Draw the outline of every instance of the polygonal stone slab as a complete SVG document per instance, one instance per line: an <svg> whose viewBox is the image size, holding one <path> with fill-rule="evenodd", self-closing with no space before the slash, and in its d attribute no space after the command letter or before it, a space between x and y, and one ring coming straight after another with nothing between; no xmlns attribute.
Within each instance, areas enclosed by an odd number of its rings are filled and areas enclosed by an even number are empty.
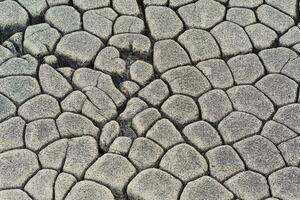
<svg viewBox="0 0 300 200"><path fill-rule="evenodd" d="M73 2L74 6L78 8L83 11L97 8L106 7L110 5L110 0L96 0L98 1L90 0L73 0Z"/></svg>
<svg viewBox="0 0 300 200"><path fill-rule="evenodd" d="M6 97L1 94L0 95L0 121L2 121L7 118L15 115L17 108L14 104L13 102L12 102Z"/></svg>
<svg viewBox="0 0 300 200"><path fill-rule="evenodd" d="M254 11L250 10L252 9L240 8L229 8L231 9L227 10L226 19L227 20L235 23L240 25L240 26L244 27L250 24L252 24L256 22L256 17Z"/></svg>
<svg viewBox="0 0 300 200"><path fill-rule="evenodd" d="M284 142L279 145L278 146L279 150L281 151L282 155L289 166L298 166L300 163L300 137L298 137L293 139L292 139L288 141Z"/></svg>

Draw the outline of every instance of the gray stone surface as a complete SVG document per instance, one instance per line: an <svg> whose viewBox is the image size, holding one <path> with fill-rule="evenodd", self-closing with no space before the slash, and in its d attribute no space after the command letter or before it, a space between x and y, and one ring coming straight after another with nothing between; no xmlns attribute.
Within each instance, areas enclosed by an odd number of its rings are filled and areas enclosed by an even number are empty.
<svg viewBox="0 0 300 200"><path fill-rule="evenodd" d="M252 24L256 22L256 18L255 14L251 9L241 8L231 8L227 11L226 16L226 20L236 23L243 27L247 26L248 25Z"/></svg>

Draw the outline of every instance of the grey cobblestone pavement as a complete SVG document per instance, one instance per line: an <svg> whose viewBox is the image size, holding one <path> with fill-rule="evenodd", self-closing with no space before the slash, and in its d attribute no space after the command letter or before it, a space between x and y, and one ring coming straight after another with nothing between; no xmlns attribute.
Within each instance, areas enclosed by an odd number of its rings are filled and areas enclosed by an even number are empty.
<svg viewBox="0 0 300 200"><path fill-rule="evenodd" d="M0 200L253 200L300 200L300 98L299 93L300 71L300 16L298 0L0 0Z"/></svg>

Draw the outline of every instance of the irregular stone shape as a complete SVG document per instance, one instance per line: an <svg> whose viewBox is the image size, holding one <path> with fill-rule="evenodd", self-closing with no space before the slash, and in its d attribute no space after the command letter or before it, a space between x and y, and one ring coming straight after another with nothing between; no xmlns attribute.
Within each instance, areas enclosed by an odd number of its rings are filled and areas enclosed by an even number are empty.
<svg viewBox="0 0 300 200"><path fill-rule="evenodd" d="M178 38L178 40L187 50L193 62L197 62L208 59L220 57L221 55L219 47L217 44L216 40L214 39L210 33L204 30L196 29L190 29L181 34Z"/></svg>
<svg viewBox="0 0 300 200"><path fill-rule="evenodd" d="M99 157L98 147L98 143L97 142L93 137L89 136L81 136L83 137L78 137L70 139L69 139L63 167L63 171L66 172L73 174L77 179L81 179L83 176L88 167Z"/></svg>
<svg viewBox="0 0 300 200"><path fill-rule="evenodd" d="M167 119L162 119L158 121L147 131L146 137L151 139L158 143L159 144L165 149L167 149L179 143L185 142L184 141L180 133L173 124L172 122L171 122Z"/></svg>
<svg viewBox="0 0 300 200"><path fill-rule="evenodd" d="M297 136L297 134L293 131L280 123L273 121L269 121L267 122L266 122L261 132L261 135L265 137L275 144L276 145L293 138Z"/></svg>
<svg viewBox="0 0 300 200"><path fill-rule="evenodd" d="M259 50L267 48L272 46L275 42L278 37L276 32L270 28L260 23L255 23L257 24L252 24L245 27L245 30L253 44L254 48Z"/></svg>
<svg viewBox="0 0 300 200"><path fill-rule="evenodd" d="M162 199L167 200L171 200L178 199L182 185L180 181L171 175L159 169L151 168L152 169L147 169L143 171L133 178L133 179L129 184L127 188L127 193L130 199L136 200L140 199L147 200L160 200Z"/></svg>
<svg viewBox="0 0 300 200"><path fill-rule="evenodd" d="M255 8L262 4L263 4L263 0L253 0L249 1L239 0L229 0L229 6L232 7L240 7Z"/></svg>
<svg viewBox="0 0 300 200"><path fill-rule="evenodd" d="M94 63L94 69L102 71L105 73L107 73L113 75L118 74L116 75L123 76L126 72L126 62L122 59L120 58L120 54L118 50L114 47L109 46L102 49L97 56Z"/></svg>
<svg viewBox="0 0 300 200"><path fill-rule="evenodd" d="M281 73L290 77L295 80L295 81L300 82L300 69L299 65L300 61L300 57L297 58L289 62L282 68Z"/></svg>
<svg viewBox="0 0 300 200"><path fill-rule="evenodd" d="M291 105L284 106L278 109L274 117L272 118L276 121L285 125L289 128L295 131L299 134L300 134L300 114L299 116L300 110L300 104L289 104Z"/></svg>
<svg viewBox="0 0 300 200"><path fill-rule="evenodd" d="M27 193L19 189L6 189L8 190L4 190L0 191L0 195L2 199L3 200L21 200L19 199L26 200L32 200L28 195Z"/></svg>
<svg viewBox="0 0 300 200"><path fill-rule="evenodd" d="M146 20L150 30L151 35L155 40L168 39L173 38L179 34L183 29L183 24L179 17L177 15L171 8L160 6L150 6L145 9Z"/></svg>
<svg viewBox="0 0 300 200"><path fill-rule="evenodd" d="M72 91L72 87L70 84L62 75L49 65L45 64L42 64L39 69L39 79L42 89L45 93L49 94L57 98L62 98Z"/></svg>
<svg viewBox="0 0 300 200"><path fill-rule="evenodd" d="M186 139L188 143L192 145L197 149L200 151L205 151L212 148L222 144L221 138L220 137L217 131L208 123L204 121L200 121L187 125L182 131L182 133Z"/></svg>
<svg viewBox="0 0 300 200"><path fill-rule="evenodd" d="M145 6L156 5L167 5L168 1L169 0L143 0L143 4L144 2Z"/></svg>
<svg viewBox="0 0 300 200"><path fill-rule="evenodd" d="M267 119L271 116L274 111L274 107L270 100L261 92L257 89L254 87L250 85L242 85L240 86L236 86L226 91L232 103L234 108L239 111L242 111L247 112L254 115L263 120Z"/></svg>
<svg viewBox="0 0 300 200"><path fill-rule="evenodd" d="M2 77L6 76L23 75L35 75L37 70L38 63L37 59L36 59L30 55L25 55L21 57L12 58L0 65L0 76Z"/></svg>
<svg viewBox="0 0 300 200"><path fill-rule="evenodd" d="M97 183L87 180L83 180L85 181L81 181L75 184L67 195L65 199L68 200L89 200L98 199L113 200L115 199L113 195L110 190L106 187Z"/></svg>
<svg viewBox="0 0 300 200"><path fill-rule="evenodd" d="M224 56L235 56L233 55L248 53L252 51L252 45L247 35L243 29L238 25L231 22L225 21L217 25L210 31L211 33L215 38L219 44L221 48L222 54Z"/></svg>
<svg viewBox="0 0 300 200"><path fill-rule="evenodd" d="M32 18L32 20L37 22L38 21L42 18L44 14L48 7L46 0L17 0L21 6L25 8L23 9L26 9Z"/></svg>
<svg viewBox="0 0 300 200"><path fill-rule="evenodd" d="M40 199L51 200L53 196L54 186L55 180L57 176L57 172L55 170L49 169L43 169L39 171L25 184L24 190L28 192L32 197L36 199Z"/></svg>
<svg viewBox="0 0 300 200"><path fill-rule="evenodd" d="M154 74L153 66L150 64L140 60L139 60L130 65L129 70L130 70L129 73L131 80L134 81L143 86L146 84L153 78Z"/></svg>
<svg viewBox="0 0 300 200"><path fill-rule="evenodd" d="M169 0L169 6L173 8L181 7L182 6L193 2L193 0Z"/></svg>
<svg viewBox="0 0 300 200"><path fill-rule="evenodd" d="M77 113L81 112L83 105L87 98L85 95L85 94L78 90L74 91L64 98L65 99L61 101L61 106L63 111L66 112L73 112Z"/></svg>
<svg viewBox="0 0 300 200"><path fill-rule="evenodd" d="M299 56L295 52L287 48L283 47L279 47L277 48L267 49L259 52L259 56L262 60L266 69L269 73L279 73L283 67L291 61L297 58Z"/></svg>
<svg viewBox="0 0 300 200"><path fill-rule="evenodd" d="M225 180L224 185L237 195L239 198L244 199L250 200L263 199L269 196L269 187L266 178L260 174L252 171L245 171L237 174L232 177L226 181Z"/></svg>
<svg viewBox="0 0 300 200"><path fill-rule="evenodd" d="M70 6L62 5L60 6L56 6L49 9L47 11L45 15L45 21L62 32L64 34L66 34L81 29L81 17L79 12L74 8Z"/></svg>
<svg viewBox="0 0 300 200"><path fill-rule="evenodd" d="M300 137L299 137L292 139L288 141L281 143L278 147L282 154L282 155L289 166L295 166L297 167L300 163Z"/></svg>
<svg viewBox="0 0 300 200"><path fill-rule="evenodd" d="M64 5L69 4L69 1L71 0L47 0L48 5L51 7L60 5Z"/></svg>
<svg viewBox="0 0 300 200"><path fill-rule="evenodd" d="M1 45L0 46L0 57L1 55L0 60L0 64L1 64L13 57L14 57L14 54L7 48Z"/></svg>
<svg viewBox="0 0 300 200"><path fill-rule="evenodd" d="M124 15L134 15L136 16L140 14L139 6L137 0L127 0L123 1L117 0L112 0L112 6L119 14Z"/></svg>
<svg viewBox="0 0 300 200"><path fill-rule="evenodd" d="M173 93L177 94L181 94L190 95L194 97L197 97L212 88L211 87L210 84L204 75L196 68L192 66L182 66L184 67L179 67L175 69L172 69L168 71L161 76L169 85Z"/></svg>
<svg viewBox="0 0 300 200"><path fill-rule="evenodd" d="M225 146L220 146L210 150L205 154L208 160L210 173L214 177L219 181L223 181L227 179L233 175L244 170L245 168L244 163L236 152L232 147L228 145L223 145Z"/></svg>
<svg viewBox="0 0 300 200"><path fill-rule="evenodd" d="M275 172L268 177L269 181L272 195L281 199L283 199L296 200L300 198L300 186L299 182L300 176L300 169L295 167L286 167Z"/></svg>
<svg viewBox="0 0 300 200"><path fill-rule="evenodd" d="M41 23L43 24L32 25L27 27L25 33L23 46L24 44L24 51L36 57L42 57L49 54L53 51L55 46L57 42L60 38L61 36L59 32L48 24L46 23Z"/></svg>
<svg viewBox="0 0 300 200"><path fill-rule="evenodd" d="M136 83L132 81L125 81L121 83L120 82L119 88L122 93L128 98L128 97L132 97L140 90L140 86Z"/></svg>
<svg viewBox="0 0 300 200"><path fill-rule="evenodd" d="M74 6L78 8L79 10L84 11L92 9L104 7L108 7L110 4L110 0L96 0L98 1L90 0L73 0L73 2Z"/></svg>
<svg viewBox="0 0 300 200"><path fill-rule="evenodd" d="M92 10L83 13L83 26L84 30L88 31L99 37L100 39L104 40L108 40L111 35L112 35L113 31L113 24L118 15L117 14L114 10L108 7L94 10Z"/></svg>
<svg viewBox="0 0 300 200"><path fill-rule="evenodd" d="M202 72L207 78L211 84L213 88L220 88L222 89L230 87L233 85L233 78L231 72L228 67L226 63L221 59L211 59L209 60L200 62L197 64L197 68L202 71Z"/></svg>
<svg viewBox="0 0 300 200"><path fill-rule="evenodd" d="M293 26L293 27L289 29L286 33L279 38L279 44L282 46L291 46L300 42L300 30L298 26Z"/></svg>
<svg viewBox="0 0 300 200"><path fill-rule="evenodd" d="M295 0L283 1L285 0L266 0L266 3L280 10L285 13L289 14L291 17L296 18L297 14L297 1Z"/></svg>
<svg viewBox="0 0 300 200"><path fill-rule="evenodd" d="M8 97L18 104L22 103L28 99L33 97L41 92L40 87L36 79L32 77L28 76L10 76L8 77L2 78L0 79L0 83L1 87L0 88L0 92Z"/></svg>
<svg viewBox="0 0 300 200"><path fill-rule="evenodd" d="M98 158L96 162L87 170L85 174L85 178L88 179L94 180L105 185L117 196L123 196L125 192L126 187L129 182L136 174L136 170L134 166L124 157L116 154L106 153L102 157Z"/></svg>
<svg viewBox="0 0 300 200"><path fill-rule="evenodd" d="M184 22L188 28L210 29L218 23L222 21L225 15L225 10L226 10L225 6L215 1L211 0L202 0L200 1L196 1L195 3L191 3L187 5L183 6L178 9L178 12Z"/></svg>
<svg viewBox="0 0 300 200"><path fill-rule="evenodd" d="M298 84L294 81L283 75L277 74L270 74L264 77L255 84L255 86L271 99L275 104L277 106L282 106L286 104L292 103L296 101L298 88Z"/></svg>
<svg viewBox="0 0 300 200"><path fill-rule="evenodd" d="M142 136L146 134L146 132L157 120L161 118L161 114L159 113L157 109L153 108L148 108L141 112L136 115L132 120L132 127L135 131L138 136Z"/></svg>
<svg viewBox="0 0 300 200"><path fill-rule="evenodd" d="M8 38L8 40L4 41L2 44L2 46L8 49L13 55L18 56L21 54L22 55L24 54L23 49L23 32L17 32Z"/></svg>
<svg viewBox="0 0 300 200"><path fill-rule="evenodd" d="M56 127L55 121L52 119L42 119L35 121L31 122L26 125L25 134L25 141L26 147L34 151L38 151L39 150L47 144L52 142L55 140L59 139L60 135Z"/></svg>
<svg viewBox="0 0 300 200"><path fill-rule="evenodd" d="M156 79L139 91L138 94L139 97L147 102L153 106L156 107L163 103L163 102L169 95L169 91L168 87L166 83L160 79Z"/></svg>
<svg viewBox="0 0 300 200"><path fill-rule="evenodd" d="M256 135L245 139L234 144L234 148L238 151L241 156L249 169L254 170L266 175L280 168L285 166L284 160L283 159L275 145L267 139L261 136Z"/></svg>
<svg viewBox="0 0 300 200"><path fill-rule="evenodd" d="M16 150L7 151L3 153L0 154L0 189L23 187L27 180L39 169L39 165L36 154L26 149L14 149Z"/></svg>
<svg viewBox="0 0 300 200"><path fill-rule="evenodd" d="M174 123L180 125L178 126L182 126L185 124L189 123L198 119L199 117L199 110L196 104L193 100L192 98L182 95L173 95L167 99L163 104L161 107L161 112Z"/></svg>
<svg viewBox="0 0 300 200"><path fill-rule="evenodd" d="M55 200L64 200L65 198L65 197L70 190L72 186L76 183L77 180L76 179L73 175L66 173L62 172L57 176L54 187L54 191L55 197L54 195Z"/></svg>
<svg viewBox="0 0 300 200"><path fill-rule="evenodd" d="M180 66L188 64L191 62L188 55L184 49L176 42L173 40L163 40L161 41L155 42L153 50L153 62L154 66L158 72L162 73L170 69Z"/></svg>
<svg viewBox="0 0 300 200"><path fill-rule="evenodd" d="M255 82L257 80L264 75L265 72L264 67L256 54L245 54L247 55L242 55L236 56L228 60L227 64L232 72L234 79L237 84L251 84Z"/></svg>
<svg viewBox="0 0 300 200"><path fill-rule="evenodd" d="M8 98L0 94L0 121L2 121L7 118L15 115L17 108Z"/></svg>
<svg viewBox="0 0 300 200"><path fill-rule="evenodd" d="M227 95L224 91L219 89L215 89L208 92L202 95L198 100L198 102L200 107L202 119L209 121L207 122L215 123L219 121L227 115L233 110L232 105Z"/></svg>
<svg viewBox="0 0 300 200"><path fill-rule="evenodd" d="M124 111L119 115L118 119L121 121L131 121L135 116L135 115L139 113L149 107L148 106L143 100L142 100L138 98L134 97L130 99L128 101Z"/></svg>
<svg viewBox="0 0 300 200"><path fill-rule="evenodd" d="M187 144L183 143L184 144L179 144L175 146L166 152L162 158L159 164L159 167L164 170L170 173L176 177L177 177L185 183L186 183L204 174L208 170L208 166L206 161L204 157L191 146Z"/></svg>
<svg viewBox="0 0 300 200"><path fill-rule="evenodd" d="M146 30L145 29L144 21L137 17L129 16L121 16L117 18L114 25L114 32L115 34L126 33L142 33Z"/></svg>
<svg viewBox="0 0 300 200"><path fill-rule="evenodd" d="M241 139L255 134L259 132L262 125L262 123L259 119L252 115L247 113L236 111L234 111L231 113L222 120L218 125L218 129L223 138L225 143L229 143L237 141Z"/></svg>
<svg viewBox="0 0 300 200"><path fill-rule="evenodd" d="M295 22L294 21L291 17L268 5L266 4L264 4L259 7L258 7L256 11L257 17L260 22L273 29L280 34L282 34L288 30L289 28L293 26Z"/></svg>
<svg viewBox="0 0 300 200"><path fill-rule="evenodd" d="M18 115L19 115L28 121L31 121L44 118L54 118L59 115L61 111L58 103L57 100L50 96L45 94L41 94L27 101L19 107L18 111Z"/></svg>
<svg viewBox="0 0 300 200"><path fill-rule="evenodd" d="M5 39L1 37L9 36L17 32L23 31L26 27L29 22L29 18L28 14L25 9L22 8L17 2L13 1L4 1L0 2L0 32L1 34L0 39Z"/></svg>
<svg viewBox="0 0 300 200"><path fill-rule="evenodd" d="M77 31L65 35L61 39L57 45L55 52L55 53L59 58L68 63L72 66L79 67L89 66L97 53L104 45L97 37L87 32L83 31Z"/></svg>
<svg viewBox="0 0 300 200"><path fill-rule="evenodd" d="M89 135L94 137L97 138L99 134L99 129L87 118L79 114L77 114L69 112L63 112L56 120L57 127L62 137L76 137L85 135Z"/></svg>
<svg viewBox="0 0 300 200"><path fill-rule="evenodd" d="M120 126L118 122L116 121L111 121L107 123L103 126L99 139L99 144L101 149L107 152L109 148L109 147L114 140L120 135Z"/></svg>
<svg viewBox="0 0 300 200"><path fill-rule="evenodd" d="M43 60L44 64L47 64L52 66L56 68L57 67L59 67L59 63L57 62L59 62L56 56L54 55L48 55L44 57L43 56Z"/></svg>
<svg viewBox="0 0 300 200"><path fill-rule="evenodd" d="M109 39L108 44L117 48L123 51L128 51L133 52L131 53L144 57L146 57L150 56L151 49L151 42L149 38L144 35L140 34L132 33L125 33L121 34L115 35Z"/></svg>
<svg viewBox="0 0 300 200"><path fill-rule="evenodd" d="M140 137L135 140L134 141L131 147L129 152L128 157L131 161L139 170L143 170L147 168L154 167L157 163L161 157L163 155L164 151L161 147L154 142L149 139L141 137Z"/></svg>
<svg viewBox="0 0 300 200"><path fill-rule="evenodd" d="M199 200L197 199L213 200L217 199L222 200L229 200L234 198L233 194L221 184L214 179L208 176L204 176L188 183L183 190L181 195L180 200Z"/></svg>
<svg viewBox="0 0 300 200"><path fill-rule="evenodd" d="M0 123L0 142L1 140L0 147L0 152L1 152L16 148L20 148L24 146L23 138L23 134L25 127L25 122L22 118L18 117L13 117Z"/></svg>
<svg viewBox="0 0 300 200"><path fill-rule="evenodd" d="M256 17L254 11L250 10L252 9L240 8L229 8L231 9L227 10L226 16L226 20L233 22L243 27L247 26L248 25L252 24L256 22Z"/></svg>
<svg viewBox="0 0 300 200"><path fill-rule="evenodd" d="M123 156L127 156L129 152L130 148L132 144L132 139L130 137L126 137L122 136L121 137L117 137L110 146L108 152L122 155Z"/></svg>

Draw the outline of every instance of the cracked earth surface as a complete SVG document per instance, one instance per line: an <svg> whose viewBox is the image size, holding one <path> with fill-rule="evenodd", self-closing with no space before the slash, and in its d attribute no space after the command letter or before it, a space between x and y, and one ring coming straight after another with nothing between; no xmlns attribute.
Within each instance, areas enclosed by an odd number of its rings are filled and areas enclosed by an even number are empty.
<svg viewBox="0 0 300 200"><path fill-rule="evenodd" d="M211 200L300 200L300 100L299 93L300 71L300 22L299 0L16 0L0 0L0 200Z"/></svg>

